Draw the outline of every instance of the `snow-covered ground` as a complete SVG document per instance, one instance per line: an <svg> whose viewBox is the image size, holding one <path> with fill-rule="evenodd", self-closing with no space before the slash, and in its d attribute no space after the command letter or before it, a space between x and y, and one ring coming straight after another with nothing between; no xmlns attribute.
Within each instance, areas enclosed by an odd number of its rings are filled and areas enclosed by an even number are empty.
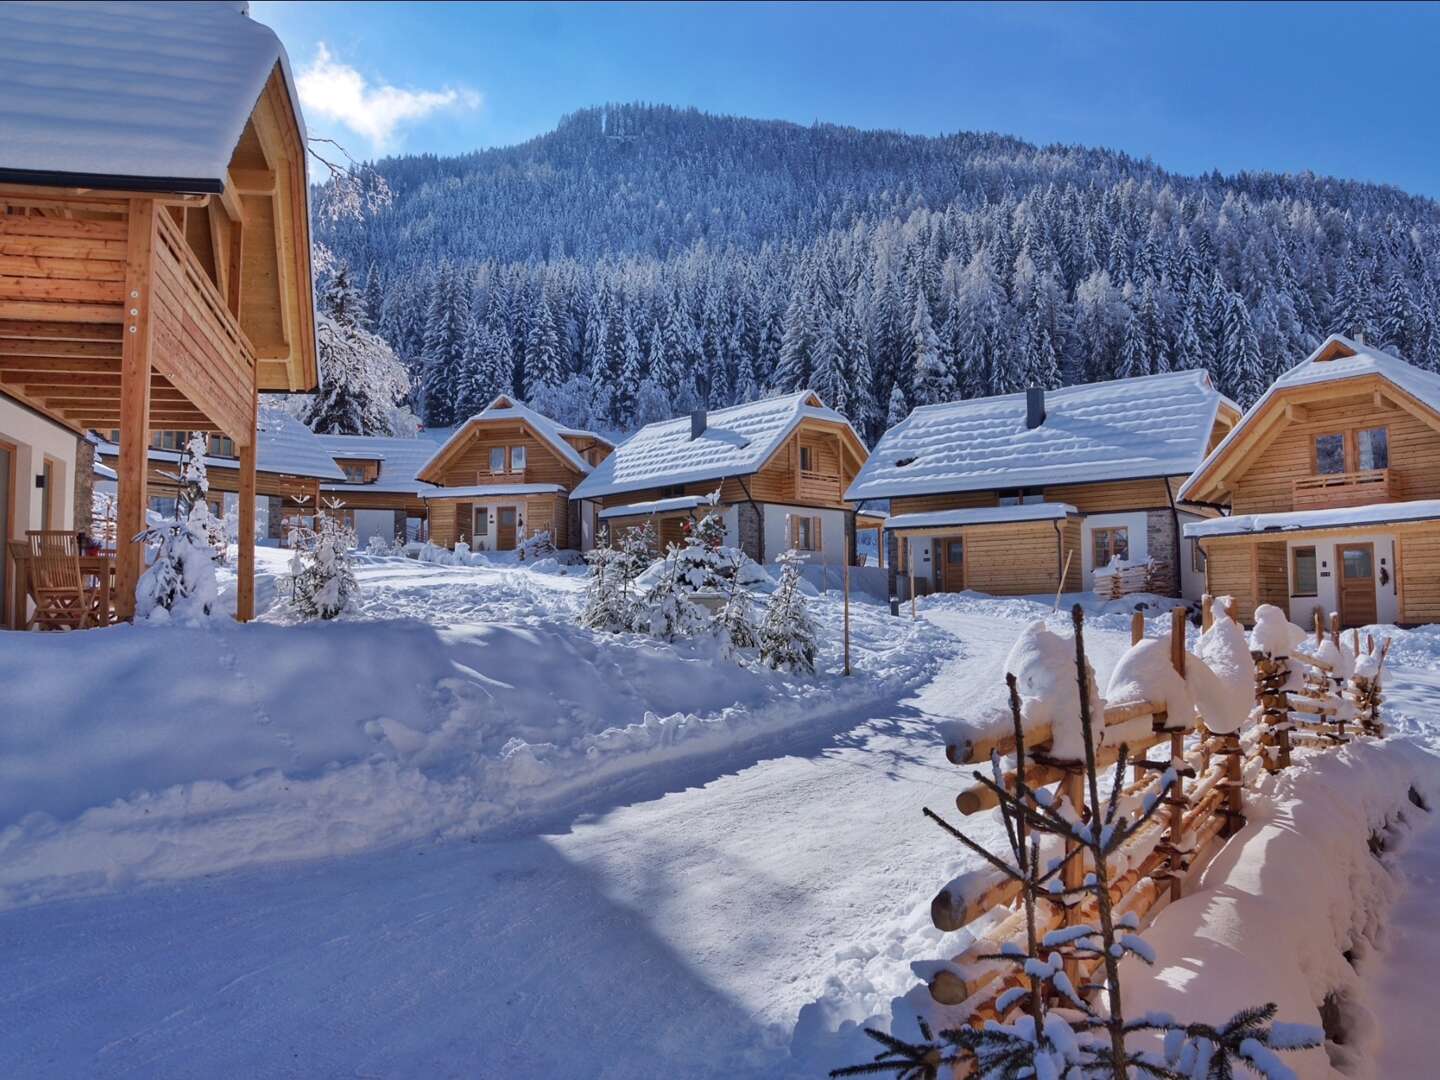
<svg viewBox="0 0 1440 1080"><path fill-rule="evenodd" d="M1 953L6 959L0 1070L5 1076L150 1076L811 1077L874 1053L853 1023L887 1012L916 983L909 962L944 952L927 901L973 860L919 815L921 806L949 809L962 775L945 761L937 729L994 696L1003 660L1020 629L1049 606L962 596L927 599L918 624L857 603L855 679L829 672L812 681L745 671L693 650L636 639L598 640L572 626L579 582L570 575L373 559L362 566L363 611L333 626L115 630L28 638L0 651L0 686L41 664L50 698L26 698L0 735ZM1400 735L1440 745L1433 703L1440 673L1422 671L1425 630L1400 637L1388 713ZM1086 625L1091 657L1102 684L1129 641L1125 605L1113 605ZM1417 832L1395 858L1404 874L1440 876L1437 831ZM1410 893L1393 910L1391 942L1402 972L1411 931L1427 917L1423 897ZM1376 977L1376 1007L1401 1008L1405 984ZM827 638L838 628L838 606L831 595L813 601ZM1416 1050L1392 1039L1381 1061L1414 1062ZM125 687L108 711L96 708L95 686ZM162 721L151 701L189 705ZM55 675L68 654L83 680ZM265 619L286 621L278 602Z"/></svg>

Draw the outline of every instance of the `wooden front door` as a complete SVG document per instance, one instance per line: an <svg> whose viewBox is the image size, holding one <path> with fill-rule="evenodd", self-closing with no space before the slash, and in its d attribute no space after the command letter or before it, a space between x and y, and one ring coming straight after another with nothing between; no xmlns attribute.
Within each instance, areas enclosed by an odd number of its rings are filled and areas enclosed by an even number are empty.
<svg viewBox="0 0 1440 1080"><path fill-rule="evenodd" d="M496 544L497 550L513 550L516 545L516 533L517 511L514 506L500 507L497 512L497 529Z"/></svg>
<svg viewBox="0 0 1440 1080"><path fill-rule="evenodd" d="M1344 627L1364 626L1377 622L1377 608L1374 560L1374 547L1372 543L1337 545L1336 556L1339 576L1338 589L1341 620Z"/></svg>
<svg viewBox="0 0 1440 1080"><path fill-rule="evenodd" d="M937 591L948 592L959 592L965 588L963 561L963 540L959 538L943 538L935 541L932 557L935 567Z"/></svg>

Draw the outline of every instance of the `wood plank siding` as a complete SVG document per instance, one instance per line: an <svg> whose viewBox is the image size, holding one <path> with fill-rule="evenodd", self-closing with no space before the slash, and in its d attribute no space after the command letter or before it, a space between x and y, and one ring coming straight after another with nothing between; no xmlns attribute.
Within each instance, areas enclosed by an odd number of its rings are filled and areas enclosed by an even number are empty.
<svg viewBox="0 0 1440 1080"><path fill-rule="evenodd" d="M1079 484L1046 486L1042 489L1044 502L1068 503L1084 514L1093 514L1167 508L1171 505L1166 489L1166 478L1152 478ZM999 506L999 493L994 490L985 490L898 497L891 500L891 515ZM1175 477L1171 480L1176 488L1185 477Z"/></svg>

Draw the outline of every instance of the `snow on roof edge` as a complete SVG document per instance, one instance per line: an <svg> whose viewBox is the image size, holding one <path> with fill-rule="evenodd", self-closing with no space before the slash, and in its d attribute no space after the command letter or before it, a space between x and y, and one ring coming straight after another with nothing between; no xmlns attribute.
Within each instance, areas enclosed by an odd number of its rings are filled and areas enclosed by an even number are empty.
<svg viewBox="0 0 1440 1080"><path fill-rule="evenodd" d="M1187 523L1182 527L1185 538L1201 538L1219 536L1251 536L1358 527L1372 527L1435 519L1440 519L1440 500L1415 500L1403 502L1377 503L1359 506L1316 510L1228 516Z"/></svg>
<svg viewBox="0 0 1440 1080"><path fill-rule="evenodd" d="M887 530L903 531L908 529L1031 522L1063 519L1080 512L1073 505L1062 503L1033 503L1011 506L989 507L895 515L884 523Z"/></svg>

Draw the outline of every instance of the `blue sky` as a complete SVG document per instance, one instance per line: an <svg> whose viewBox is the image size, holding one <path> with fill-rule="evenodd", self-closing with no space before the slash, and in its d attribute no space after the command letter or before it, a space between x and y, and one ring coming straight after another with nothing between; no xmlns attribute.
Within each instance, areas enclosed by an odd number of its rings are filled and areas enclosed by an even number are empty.
<svg viewBox="0 0 1440 1080"><path fill-rule="evenodd" d="M1440 6L1324 4L1205 5L647 4L421 4L254 2L251 13L280 32L298 72L311 130L336 137L361 157L381 152L453 152L513 143L548 130L568 111L608 101L644 100L754 117L832 122L929 134L961 130L995 130L1039 143L1063 142L1120 149L1183 173L1238 169L1300 170L1391 183L1414 192L1440 197Z"/></svg>

